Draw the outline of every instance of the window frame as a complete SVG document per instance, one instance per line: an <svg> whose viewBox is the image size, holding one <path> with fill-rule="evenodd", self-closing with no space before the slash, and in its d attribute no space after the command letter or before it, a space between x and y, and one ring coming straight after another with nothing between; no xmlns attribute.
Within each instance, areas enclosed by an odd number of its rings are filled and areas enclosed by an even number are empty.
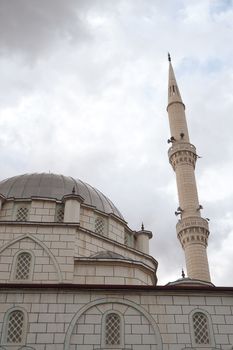
<svg viewBox="0 0 233 350"><path fill-rule="evenodd" d="M101 347L107 349L120 349L124 347L124 320L123 315L119 312L113 309L112 309L105 312L102 317L101 328ZM120 343L111 345L112 344L106 344L106 321L109 314L115 314L119 317L120 323Z"/></svg>
<svg viewBox="0 0 233 350"><path fill-rule="evenodd" d="M14 218L13 220L20 223L21 222L25 222L30 221L30 213L31 203L27 201L24 201L20 202L16 202L14 205L14 211L13 218ZM17 220L17 218L18 212L20 208L26 208L27 210L27 216L26 220Z"/></svg>
<svg viewBox="0 0 233 350"><path fill-rule="evenodd" d="M12 265L11 276L11 280L15 282L21 283L24 282L24 283L31 282L32 280L33 272L34 268L35 258L34 253L30 250L23 250L25 249L18 251L14 256ZM18 260L19 256L24 253L32 255L31 256L31 260L29 272L29 278L27 279L16 279L16 272Z"/></svg>
<svg viewBox="0 0 233 350"><path fill-rule="evenodd" d="M54 222L59 223L64 223L64 219L65 207L63 203L56 203L55 212L55 217ZM63 211L62 212L62 220L58 220L58 216L59 218L61 215L59 212L59 211Z"/></svg>
<svg viewBox="0 0 233 350"><path fill-rule="evenodd" d="M20 307L16 306L18 307L13 307L7 310L7 311L4 316L3 323L2 333L1 338L1 345L4 346L11 346L13 347L18 346L22 346L26 345L26 341L28 328L28 316L27 312L24 308ZM14 312L16 312L18 311L23 313L24 320L23 318L22 334L22 338L21 342L13 343L11 341L11 343L7 341L8 336L9 322L10 315Z"/></svg>
<svg viewBox="0 0 233 350"><path fill-rule="evenodd" d="M94 232L99 235L104 236L108 236L106 235L107 229L107 220L103 217L99 215L97 215L95 216L94 225ZM103 231L101 232L97 232L96 229L96 224L97 220L101 220L103 223Z"/></svg>
<svg viewBox="0 0 233 350"><path fill-rule="evenodd" d="M202 309L197 308L193 310L192 311L189 315L190 332L191 336L192 346L196 347L197 348L203 348L214 347L215 345L214 335L213 330L211 316L206 311ZM200 313L204 315L206 317L208 330L209 336L209 343L207 344L203 344L197 343L195 337L194 328L193 317L196 313Z"/></svg>

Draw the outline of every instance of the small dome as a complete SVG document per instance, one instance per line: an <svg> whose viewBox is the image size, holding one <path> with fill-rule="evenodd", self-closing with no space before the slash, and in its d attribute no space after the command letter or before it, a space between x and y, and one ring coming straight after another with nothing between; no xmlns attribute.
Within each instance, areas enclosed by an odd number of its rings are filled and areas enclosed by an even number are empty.
<svg viewBox="0 0 233 350"><path fill-rule="evenodd" d="M101 251L99 252L92 255L91 254L91 258L100 259L125 259L124 256L121 255L117 253L110 251Z"/></svg>
<svg viewBox="0 0 233 350"><path fill-rule="evenodd" d="M169 286L179 286L177 285L184 286L198 286L202 285L207 286L214 286L213 283L207 281L197 280L199 279L194 279L187 277L183 278L181 278L175 281L167 283L166 285Z"/></svg>
<svg viewBox="0 0 233 350"><path fill-rule="evenodd" d="M123 220L124 219L120 212L110 200L101 192L83 181L74 179L75 178L49 173L33 174L25 174L6 179L0 182L0 194L7 198L28 199L32 197L36 197L48 199L62 200L63 196L72 193L73 188L75 188L75 193L84 199L84 204L91 206L102 212L109 214L113 214Z"/></svg>

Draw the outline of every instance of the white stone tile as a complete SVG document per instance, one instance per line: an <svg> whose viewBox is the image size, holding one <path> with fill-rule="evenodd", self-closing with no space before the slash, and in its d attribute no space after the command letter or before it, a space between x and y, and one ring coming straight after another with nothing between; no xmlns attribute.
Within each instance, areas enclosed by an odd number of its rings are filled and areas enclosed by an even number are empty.
<svg viewBox="0 0 233 350"><path fill-rule="evenodd" d="M189 305L189 297L185 296L174 296L173 299L174 304L179 305Z"/></svg>
<svg viewBox="0 0 233 350"><path fill-rule="evenodd" d="M141 333L145 334L149 334L149 325L134 325L133 323L132 328L132 334L137 334Z"/></svg>
<svg viewBox="0 0 233 350"><path fill-rule="evenodd" d="M125 324L141 324L141 318L140 316L136 316L135 314L135 316L125 315L124 320L125 320Z"/></svg>
<svg viewBox="0 0 233 350"><path fill-rule="evenodd" d="M225 325L218 325L218 330L220 334L233 334L233 328L232 324L227 324Z"/></svg>
<svg viewBox="0 0 233 350"><path fill-rule="evenodd" d="M184 328L182 324L167 324L167 327L168 333L184 333Z"/></svg>
<svg viewBox="0 0 233 350"><path fill-rule="evenodd" d="M40 344L48 344L53 343L54 340L54 336L51 332L50 334L44 333L38 333L37 336L37 343Z"/></svg>
<svg viewBox="0 0 233 350"><path fill-rule="evenodd" d="M225 344L229 344L229 339L227 335L221 334L215 334L215 340L217 345L221 345L221 346Z"/></svg>
<svg viewBox="0 0 233 350"><path fill-rule="evenodd" d="M87 335L85 333L84 338L84 344L100 344L100 335L91 334Z"/></svg>
<svg viewBox="0 0 233 350"><path fill-rule="evenodd" d="M222 300L221 297L210 297L210 296L206 298L206 305L220 305L222 304Z"/></svg>
<svg viewBox="0 0 233 350"><path fill-rule="evenodd" d="M166 305L166 313L169 314L182 314L182 311L181 306L173 305Z"/></svg>
<svg viewBox="0 0 233 350"><path fill-rule="evenodd" d="M64 344L65 334L59 333L55 333L54 336L54 343L57 343Z"/></svg>
<svg viewBox="0 0 233 350"><path fill-rule="evenodd" d="M51 313L63 313L65 310L65 304L57 303L53 303L55 304L49 304L48 307L48 312ZM54 297L54 301L55 300L58 298Z"/></svg>
<svg viewBox="0 0 233 350"><path fill-rule="evenodd" d="M127 335L127 337L125 337L125 342L126 346L128 344L142 344L142 335L140 334L136 335L134 334L132 335Z"/></svg>
<svg viewBox="0 0 233 350"><path fill-rule="evenodd" d="M231 314L231 310L230 307L226 306L215 306L215 308L216 314L223 315L229 315Z"/></svg>
<svg viewBox="0 0 233 350"><path fill-rule="evenodd" d="M158 319L160 324L164 323L168 324L169 322L170 324L175 323L175 319L174 315L169 315L166 314L162 315L158 315Z"/></svg>
<svg viewBox="0 0 233 350"><path fill-rule="evenodd" d="M156 339L154 334L143 334L142 337L142 343L144 347L144 344L154 344L156 340Z"/></svg>
<svg viewBox="0 0 233 350"><path fill-rule="evenodd" d="M29 328L30 333L45 333L46 331L46 324L44 323L31 323L30 326L30 330Z"/></svg>
<svg viewBox="0 0 233 350"><path fill-rule="evenodd" d="M60 323L49 323L47 326L47 332L50 333L64 333L64 324Z"/></svg>
<svg viewBox="0 0 233 350"><path fill-rule="evenodd" d="M175 334L162 334L162 337L163 343L172 344L177 344L177 335Z"/></svg>
<svg viewBox="0 0 233 350"><path fill-rule="evenodd" d="M55 322L55 314L49 313L50 314L46 313L44 314L42 313L39 314L38 322L47 322L47 323L51 322Z"/></svg>

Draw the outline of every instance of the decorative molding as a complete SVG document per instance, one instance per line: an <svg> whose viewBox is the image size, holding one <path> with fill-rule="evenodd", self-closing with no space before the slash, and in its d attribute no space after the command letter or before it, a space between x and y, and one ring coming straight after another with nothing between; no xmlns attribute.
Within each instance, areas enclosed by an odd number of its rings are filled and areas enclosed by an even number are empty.
<svg viewBox="0 0 233 350"><path fill-rule="evenodd" d="M63 282L62 281L62 276L60 268L58 263L56 259L47 246L42 242L32 235L28 234L24 234L26 235L21 235L21 236L7 243L2 247L0 249L0 254L6 249L8 248L15 243L27 238L30 239L39 245L41 248L45 250L48 255L51 259L55 267L55 269L57 273L59 283Z"/></svg>
<svg viewBox="0 0 233 350"><path fill-rule="evenodd" d="M82 307L75 315L71 321L66 334L64 344L64 350L69 350L70 345L70 341L73 330L79 318L88 310L93 307L98 305L111 303L116 304L122 304L128 306L129 306L135 309L145 317L153 328L155 336L157 348L157 350L162 350L163 346L162 345L162 340L159 329L155 321L151 315L143 308L137 304L133 302L126 299L104 298L103 299L99 299L91 302Z"/></svg>

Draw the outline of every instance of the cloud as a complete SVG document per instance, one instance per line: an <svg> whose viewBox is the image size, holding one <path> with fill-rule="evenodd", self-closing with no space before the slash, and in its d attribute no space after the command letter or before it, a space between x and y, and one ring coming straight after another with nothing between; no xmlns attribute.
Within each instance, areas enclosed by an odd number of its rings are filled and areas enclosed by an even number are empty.
<svg viewBox="0 0 233 350"><path fill-rule="evenodd" d="M69 0L67 3L62 0L42 0L39 2L35 0L16 0L10 1L6 0L2 0L0 6L0 27L1 35L0 42L1 52L7 54L20 54L35 59L42 53L47 54L52 51L59 42L66 41L72 42L78 40L88 39L88 31L81 16L85 14L85 9L89 1L79 1Z"/></svg>
<svg viewBox="0 0 233 350"><path fill-rule="evenodd" d="M200 202L204 207L203 216L210 217L211 234L209 249L211 265L219 268L212 271L214 283L233 284L226 276L226 270L219 260L221 255L230 259L229 250L223 242L227 242L228 248L232 241L232 226L226 216L232 209L233 196L231 188L232 158L232 118L233 96L232 47L231 43L233 18L232 7L226 2L224 7L221 1L196 1L192 3L184 1L169 1L155 2L151 0L97 1L29 0L8 1L2 0L0 6L0 51L2 55L0 59L1 78L0 83L0 143L1 147L2 179L19 173L49 171L80 178L98 188L109 197L119 208L132 229L138 229L142 223L155 234L151 244L151 252L159 262L159 284L179 278L184 264L184 255L176 236L174 212L178 206L174 173L167 160L167 140L170 135L166 110L167 96L167 50L171 51L174 66L182 96L185 102L191 138L202 158L198 162L196 171ZM216 246L221 247L216 255Z"/></svg>

